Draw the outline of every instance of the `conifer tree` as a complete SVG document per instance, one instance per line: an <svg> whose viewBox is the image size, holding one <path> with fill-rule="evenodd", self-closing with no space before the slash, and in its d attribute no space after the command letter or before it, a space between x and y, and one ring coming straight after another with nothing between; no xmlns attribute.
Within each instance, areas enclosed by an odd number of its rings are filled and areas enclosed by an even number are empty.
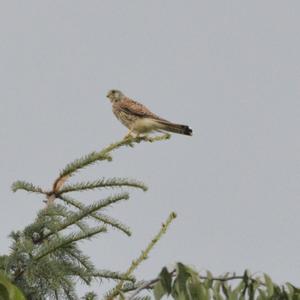
<svg viewBox="0 0 300 300"><path fill-rule="evenodd" d="M10 237L12 241L10 254L0 256L0 268L2 275L8 277L10 282L19 288L27 299L37 300L42 299L78 299L75 290L77 280L79 279L88 286L92 281L99 279L111 279L119 282L117 286L118 293L123 287L133 290L137 284L131 270L125 273L97 268L89 257L80 250L78 242L90 239L108 232L111 227L128 236L132 235L131 230L126 225L104 213L103 210L129 198L129 193L123 189L131 188L147 191L146 185L140 181L124 178L101 178L94 181L73 183L68 183L70 178L74 176L81 170L102 161L112 161L112 151L123 146L128 146L132 147L137 143L144 141L152 142L170 138L169 134L151 139L141 138L125 139L119 142L112 144L98 152L93 152L68 164L59 174L49 191L31 183L23 181L18 181L12 184L12 191L23 190L32 193L40 194L44 198L45 208L39 211L34 221L22 230L11 232ZM73 192L80 192L107 189L120 187L120 191L86 206L84 202L69 196ZM91 298L93 294L89 293L86 298Z"/></svg>
<svg viewBox="0 0 300 300"><path fill-rule="evenodd" d="M151 250L166 232L172 221L176 218L176 214L172 211L157 233L137 258L133 260L126 271L114 270L104 270L94 265L91 258L84 253L78 246L78 242L94 238L113 229L117 230L123 234L130 236L132 231L126 225L103 212L107 208L129 199L129 194L124 189L132 188L146 191L147 187L140 181L124 178L102 178L87 182L69 183L70 178L74 176L83 169L91 166L101 161L112 161L112 151L124 146L132 147L136 144L144 141L151 142L168 139L170 135L164 135L152 138L139 137L127 139L112 144L98 152L93 152L69 164L60 172L49 191L31 183L23 181L17 181L12 186L13 191L23 190L32 193L40 194L45 202L45 207L39 211L34 221L22 230L14 231L9 235L12 241L9 254L0 256L0 300L8 300L79 299L75 289L78 278L84 284L88 286L94 281L107 279L116 281L115 287L104 295L104 300L161 300L168 296L172 299L179 300L247 300L300 300L300 289L289 283L282 285L275 284L267 274L253 275L247 270L241 275L227 273L221 276L214 276L208 271L204 273L198 273L195 269L181 263L177 263L170 269L164 267L158 276L150 280L137 280L134 276L134 272L148 256ZM70 196L72 192L99 191L118 187L120 191L88 205L76 198ZM103 293L100 286L98 290L87 293L80 299L95 300Z"/></svg>

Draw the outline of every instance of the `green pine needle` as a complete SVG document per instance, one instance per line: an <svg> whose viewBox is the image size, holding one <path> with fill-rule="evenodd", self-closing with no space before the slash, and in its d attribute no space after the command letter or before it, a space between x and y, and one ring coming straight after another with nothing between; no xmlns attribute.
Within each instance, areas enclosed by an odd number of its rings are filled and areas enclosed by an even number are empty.
<svg viewBox="0 0 300 300"><path fill-rule="evenodd" d="M77 159L70 163L60 172L58 180L64 177L70 177L80 170L86 167L105 160L110 161L113 159L109 153L116 149L123 146L129 146L133 147L134 143L139 143L143 141L148 142L152 142L170 139L171 135L169 134L162 135L150 138L148 137L133 137L128 139L124 139L118 142L110 144L110 145L99 152L93 152L81 158Z"/></svg>
<svg viewBox="0 0 300 300"><path fill-rule="evenodd" d="M48 255L73 243L77 242L81 240L85 240L89 239L97 234L106 232L106 228L104 227L96 227L98 228L91 229L87 232L74 233L64 237L57 237L50 242L42 246L34 257L34 260L37 261Z"/></svg>
<svg viewBox="0 0 300 300"><path fill-rule="evenodd" d="M115 272L107 270L100 270L96 272L91 276L102 279L124 280L125 281L135 282L135 278L132 276L127 276L124 274L117 272Z"/></svg>
<svg viewBox="0 0 300 300"><path fill-rule="evenodd" d="M101 151L102 152L92 152L79 159L77 159L70 163L60 172L60 176L61 178L65 176L71 176L75 173L84 168L88 166L96 163L100 161L106 160L110 161L111 157Z"/></svg>
<svg viewBox="0 0 300 300"><path fill-rule="evenodd" d="M98 213L91 213L90 216L94 218L94 219L121 231L126 234L126 235L131 236L131 231L128 226L125 225L111 217L105 215L97 212ZM80 202L65 195L61 195L60 194L59 199L72 206L78 208L76 209L85 210L86 208L87 207Z"/></svg>
<svg viewBox="0 0 300 300"><path fill-rule="evenodd" d="M128 138L112 144L98 152L93 152L68 164L60 173L59 177L55 180L50 190L45 190L26 181L15 181L12 186L12 191L24 190L28 192L43 194L47 200L47 207L39 212L35 221L27 226L22 230L12 234L13 241L10 255L6 257L0 257L0 264L29 298L42 299L77 299L76 292L76 280L80 279L88 286L94 279L110 279L117 280L124 292L128 288L136 287L134 278L129 271L125 274L103 270L98 271L88 257L84 255L78 247L78 242L86 240L107 231L106 226L108 225L130 236L131 232L129 228L115 219L102 213L103 209L117 202L129 199L129 193L123 193L105 198L90 205L85 205L67 196L71 192L94 190L104 188L136 188L147 191L146 185L139 181L121 178L101 179L96 181L70 184L65 184L71 177L82 169L104 160L112 161L111 152L122 146L128 146L132 147L136 144L144 141L151 142L168 139L171 135L164 135L151 138L145 137ZM91 228L88 222L91 217L99 224ZM68 205L59 205L53 200L59 199ZM80 229L75 232L75 226ZM122 293L121 289L117 292Z"/></svg>
<svg viewBox="0 0 300 300"><path fill-rule="evenodd" d="M38 215L38 218L42 219L42 223L44 219L45 221L45 216L48 216L53 217L57 216L61 217L61 222L63 221L67 221L67 219L72 219L70 218L74 217L75 213L71 211L68 211L67 208L61 205L57 205L57 204L54 206L50 206L46 209L41 211ZM82 221L78 220L74 225L75 225L84 232L88 231L89 230L89 226L85 223Z"/></svg>
<svg viewBox="0 0 300 300"><path fill-rule="evenodd" d="M24 190L28 192L38 193L43 194L47 194L38 186L36 186L31 183L30 183L23 181L17 181L13 183L11 187L12 191L15 192L19 190Z"/></svg>
<svg viewBox="0 0 300 300"><path fill-rule="evenodd" d="M64 186L59 192L59 194L62 194L70 192L77 192L81 191L99 189L103 188L126 187L140 188L144 191L148 190L147 189L146 185L139 181L127 179L119 178L114 178L110 179L100 179L96 181L90 182L84 182L67 185Z"/></svg>
<svg viewBox="0 0 300 300"><path fill-rule="evenodd" d="M89 272L93 273L94 271L94 266L90 260L88 256L83 255L82 251L75 245L73 245L75 244L71 245L67 248L64 249L70 258L71 258L78 264L86 268Z"/></svg>
<svg viewBox="0 0 300 300"><path fill-rule="evenodd" d="M73 225L76 225L77 223L85 218L90 216L90 214L97 212L97 211L114 203L122 200L126 200L130 199L128 193L124 193L118 195L110 196L103 200L98 201L91 205L87 206L86 206L84 210L80 210L79 212L70 214L70 216L65 219L62 223L57 225L54 230L50 231L49 233L44 236L44 239L48 237ZM50 206L50 210L52 209ZM43 212L47 212L47 210Z"/></svg>

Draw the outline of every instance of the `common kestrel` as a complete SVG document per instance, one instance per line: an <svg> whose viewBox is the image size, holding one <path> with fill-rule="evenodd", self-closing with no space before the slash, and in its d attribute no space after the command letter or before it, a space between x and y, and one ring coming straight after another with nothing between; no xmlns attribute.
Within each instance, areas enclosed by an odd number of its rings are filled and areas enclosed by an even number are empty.
<svg viewBox="0 0 300 300"><path fill-rule="evenodd" d="M192 130L189 126L180 124L173 123L166 120L151 112L150 110L140 103L131 99L124 95L121 91L117 90L110 90L107 95L110 100L112 104L112 108L113 112L119 121L129 129L129 132L126 137L130 136L133 134L137 136L141 134L145 134L149 133L153 131L159 131L157 132L165 131L192 136Z"/></svg>

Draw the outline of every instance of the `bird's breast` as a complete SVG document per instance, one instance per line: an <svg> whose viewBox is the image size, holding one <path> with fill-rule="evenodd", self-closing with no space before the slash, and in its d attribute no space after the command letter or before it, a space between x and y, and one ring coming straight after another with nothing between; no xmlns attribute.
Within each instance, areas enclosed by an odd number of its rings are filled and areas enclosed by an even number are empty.
<svg viewBox="0 0 300 300"><path fill-rule="evenodd" d="M131 128L134 121L135 122L137 118L137 117L131 114L125 112L118 107L114 106L113 107L113 112L119 121L121 121L122 124L129 128Z"/></svg>

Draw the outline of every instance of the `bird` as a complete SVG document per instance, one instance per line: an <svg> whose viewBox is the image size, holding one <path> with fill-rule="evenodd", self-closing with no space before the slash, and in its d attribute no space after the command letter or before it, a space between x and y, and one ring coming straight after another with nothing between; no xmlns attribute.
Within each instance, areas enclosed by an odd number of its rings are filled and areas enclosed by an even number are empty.
<svg viewBox="0 0 300 300"><path fill-rule="evenodd" d="M129 133L124 137L127 138L134 136L138 137L141 135L147 136L148 133L155 132L170 132L190 136L192 136L193 131L189 126L181 124L174 123L162 118L150 111L147 107L140 103L131 99L121 92L120 90L112 89L107 93L107 97L110 101L112 105L112 111L119 121L129 129Z"/></svg>

